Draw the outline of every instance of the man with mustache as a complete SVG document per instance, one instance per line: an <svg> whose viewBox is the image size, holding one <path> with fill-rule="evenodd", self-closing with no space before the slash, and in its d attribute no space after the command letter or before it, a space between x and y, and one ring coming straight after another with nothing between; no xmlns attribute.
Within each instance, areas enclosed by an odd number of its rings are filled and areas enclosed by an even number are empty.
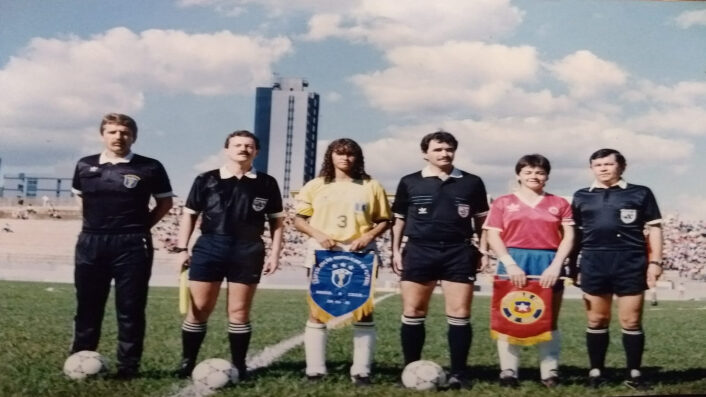
<svg viewBox="0 0 706 397"><path fill-rule="evenodd" d="M105 304L110 291L111 280L115 281L115 296L118 325L117 378L130 379L138 375L145 331L145 310L153 257L153 248L150 230L172 207L172 190L166 171L159 161L132 153L131 146L136 141L138 129L134 119L124 114L111 113L104 116L99 128L105 147L104 152L79 159L74 173L72 191L82 200L83 224L76 247L74 272L77 306L74 322L74 336L70 353L86 350L95 351L98 346ZM157 204L150 211L149 204L151 196Z"/></svg>
<svg viewBox="0 0 706 397"><path fill-rule="evenodd" d="M453 135L443 130L426 135L420 143L424 159L429 163L424 169L404 177L399 182L392 210L395 215L393 230L393 267L396 273L401 275L401 289L403 304L401 339L405 365L420 359L425 337L425 320L431 295L439 279L444 293L448 328L448 340L451 365L449 388L456 389L471 387L467 371L467 360L472 338L470 311L476 272L481 256L478 249L471 244L474 230L480 230L489 209L484 184L479 177L455 168L453 162L458 143ZM405 248L401 249L403 235L408 237Z"/></svg>

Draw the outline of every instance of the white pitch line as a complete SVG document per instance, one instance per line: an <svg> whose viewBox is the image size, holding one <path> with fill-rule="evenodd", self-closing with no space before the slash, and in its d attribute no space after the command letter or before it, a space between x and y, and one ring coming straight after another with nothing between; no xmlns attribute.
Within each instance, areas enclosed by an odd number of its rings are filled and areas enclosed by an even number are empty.
<svg viewBox="0 0 706 397"><path fill-rule="evenodd" d="M252 356L247 358L247 366L249 371L267 367L291 350L303 343L304 339L304 332L295 336L291 337L276 344L266 347L258 353ZM184 388L171 395L171 397L198 397L210 395L196 389L192 383ZM398 293L390 293L374 299L374 303L376 304ZM329 328L349 319L350 315L335 320L329 324Z"/></svg>

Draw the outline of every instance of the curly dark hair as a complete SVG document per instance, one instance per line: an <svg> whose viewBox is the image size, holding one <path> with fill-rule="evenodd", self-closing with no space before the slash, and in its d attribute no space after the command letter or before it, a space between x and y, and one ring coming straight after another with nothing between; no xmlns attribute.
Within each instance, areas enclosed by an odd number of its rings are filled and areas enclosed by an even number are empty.
<svg viewBox="0 0 706 397"><path fill-rule="evenodd" d="M332 155L334 152L338 154L351 154L356 158L349 174L352 179L367 180L372 178L365 171L364 157L361 147L354 140L347 138L341 138L333 141L329 144L325 153L319 177L323 177L327 184L335 180L335 169L332 160Z"/></svg>

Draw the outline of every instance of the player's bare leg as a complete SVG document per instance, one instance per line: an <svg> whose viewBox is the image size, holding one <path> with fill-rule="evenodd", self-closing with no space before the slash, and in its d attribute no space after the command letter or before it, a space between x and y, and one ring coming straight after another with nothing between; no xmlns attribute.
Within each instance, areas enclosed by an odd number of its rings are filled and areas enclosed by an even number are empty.
<svg viewBox="0 0 706 397"><path fill-rule="evenodd" d="M228 282L228 302L227 307L229 323L228 328L228 334L233 365L238 369L241 379L247 377L245 360L251 338L252 332L249 316L253 298L258 284L250 284L236 283Z"/></svg>
<svg viewBox="0 0 706 397"><path fill-rule="evenodd" d="M585 293L583 297L586 310L588 325L586 332L586 340L590 363L589 382L589 386L594 387L600 386L604 381L602 375L605 363L605 358L609 342L609 326L611 318L612 294L592 295Z"/></svg>
<svg viewBox="0 0 706 397"><path fill-rule="evenodd" d="M423 283L419 283L410 281L401 281L400 285L403 304L402 324L400 333L405 365L420 359L425 339L425 326L424 324L432 292L436 286L436 281L431 281Z"/></svg>

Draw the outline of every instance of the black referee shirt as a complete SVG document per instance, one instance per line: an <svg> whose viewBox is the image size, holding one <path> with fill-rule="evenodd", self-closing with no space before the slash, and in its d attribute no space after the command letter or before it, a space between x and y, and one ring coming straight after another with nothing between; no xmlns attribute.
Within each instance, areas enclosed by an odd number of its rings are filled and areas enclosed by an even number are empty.
<svg viewBox="0 0 706 397"><path fill-rule="evenodd" d="M229 235L245 240L259 240L264 230L264 223L267 218L284 216L281 194L276 180L269 175L252 170L239 179L232 174L223 166L221 169L212 170L197 176L193 184L185 205L185 211L192 213L202 213L201 230L203 234Z"/></svg>
<svg viewBox="0 0 706 397"><path fill-rule="evenodd" d="M595 184L591 187L578 190L574 195L572 202L573 215L576 224L582 231L581 245L583 249L596 250L645 250L646 244L644 233L645 224L657 224L661 222L661 215L655 197L649 188L644 186L629 184L622 180L618 184L606 189Z"/></svg>
<svg viewBox="0 0 706 397"><path fill-rule="evenodd" d="M173 196L171 186L165 170L161 163L157 160L131 153L119 162L114 164L108 161L104 155L98 154L82 158L77 163L73 178L72 191L82 197L83 213L83 231L101 233L121 233L148 232L150 228L149 209L150 197L160 198Z"/></svg>
<svg viewBox="0 0 706 397"><path fill-rule="evenodd" d="M450 175L445 181L436 176L429 176L427 169L404 176L399 182L392 209L396 216L405 219L405 233L409 238L430 241L459 242L471 237L474 231L472 220L474 216L483 215L489 211L487 200L486 190L481 179L477 176L454 168Z"/></svg>

